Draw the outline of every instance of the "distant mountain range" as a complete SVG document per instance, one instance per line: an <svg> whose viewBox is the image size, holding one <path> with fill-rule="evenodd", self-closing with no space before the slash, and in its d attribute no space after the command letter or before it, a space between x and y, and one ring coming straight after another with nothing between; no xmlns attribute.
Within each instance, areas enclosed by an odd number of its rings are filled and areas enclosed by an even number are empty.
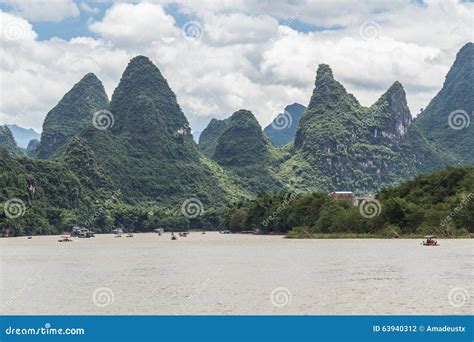
<svg viewBox="0 0 474 342"><path fill-rule="evenodd" d="M294 103L294 104L286 106L283 113L278 114L274 120L266 128L265 126L264 132L275 146L281 147L289 143L294 139L299 122L302 115L306 107L298 103Z"/></svg>
<svg viewBox="0 0 474 342"><path fill-rule="evenodd" d="M307 108L297 103L288 106L264 131L250 110L240 109L225 120L212 120L200 136L198 146L193 139L188 122L166 80L158 69L147 57L139 56L131 60L109 102L101 81L93 74L86 74L46 116L40 141L31 141L27 154L47 161L16 157L25 154L16 144L8 127L4 126L0 131L1 161L2 173L0 180L4 186L2 197L38 198L28 193L26 183L35 185L46 201L36 205L43 218L51 209L46 203L56 203L58 210L70 210L74 206L81 208L119 188L127 203L177 205L190 198L196 198L206 207L221 207L236 200L252 197L261 192L285 190L320 191L350 190L359 193L374 192L387 185L455 163L474 163L473 126L469 124L474 108L472 95L474 44L469 43L460 50L442 89L418 118L413 120L407 105L404 88L397 80L371 107L364 107L335 79L329 65L321 64L317 71L314 89ZM466 117L465 127L455 126L452 121L453 111ZM55 173L59 183L52 184L53 180L44 178L45 169ZM56 201L54 197L64 197L64 205Z"/></svg>
<svg viewBox="0 0 474 342"><path fill-rule="evenodd" d="M7 125L10 130L12 133L17 145L22 148L26 149L31 140L39 139L40 138L40 134L35 131L34 129L30 128L24 128L14 124L11 125Z"/></svg>
<svg viewBox="0 0 474 342"><path fill-rule="evenodd" d="M22 156L24 153L22 149L17 146L16 142L12 133L12 132L8 126L9 125L2 125L4 126L0 126L0 146L6 149L11 155L16 156Z"/></svg>

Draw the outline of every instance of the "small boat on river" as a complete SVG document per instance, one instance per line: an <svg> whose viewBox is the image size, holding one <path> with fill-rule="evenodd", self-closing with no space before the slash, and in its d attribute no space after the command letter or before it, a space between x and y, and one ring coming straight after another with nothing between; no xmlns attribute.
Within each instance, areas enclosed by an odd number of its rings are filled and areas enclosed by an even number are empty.
<svg viewBox="0 0 474 342"><path fill-rule="evenodd" d="M60 242L71 242L73 241L70 237L66 236L61 236L61 238L57 241Z"/></svg>
<svg viewBox="0 0 474 342"><path fill-rule="evenodd" d="M74 226L71 231L70 236L73 237L84 238L88 238L95 237L95 233L90 230L85 228L81 228L78 226Z"/></svg>
<svg viewBox="0 0 474 342"><path fill-rule="evenodd" d="M436 236L431 235L429 236L425 236L425 240L421 243L425 246L439 246L439 244Z"/></svg>

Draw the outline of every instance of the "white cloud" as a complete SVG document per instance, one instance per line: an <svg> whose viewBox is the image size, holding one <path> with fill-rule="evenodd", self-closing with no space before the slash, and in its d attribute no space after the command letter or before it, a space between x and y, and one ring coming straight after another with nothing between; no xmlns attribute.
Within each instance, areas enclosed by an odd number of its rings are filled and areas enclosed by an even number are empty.
<svg viewBox="0 0 474 342"><path fill-rule="evenodd" d="M80 9L84 11L90 13L97 14L101 11L100 10L99 8L89 6L87 3L83 2L82 1L79 5Z"/></svg>
<svg viewBox="0 0 474 342"><path fill-rule="evenodd" d="M15 13L22 16L24 18L36 22L59 22L69 17L77 17L79 14L79 8L73 0L37 0L33 1L17 0L1 0L1 3L7 4L13 8Z"/></svg>
<svg viewBox="0 0 474 342"><path fill-rule="evenodd" d="M441 86L442 80L447 70L447 65L432 62L441 53L440 49L401 42L390 38L381 38L374 41L368 41L351 37L334 37L315 34L307 34L299 33L291 29L282 27L279 39L263 53L262 72L284 84L291 85L297 88L305 88L313 84L317 65L321 63L329 64L333 69L336 78L365 105L370 105L397 79L408 89L414 90L409 99L411 106L417 109L425 103L418 100L418 96L423 95L427 92L431 95Z"/></svg>
<svg viewBox="0 0 474 342"><path fill-rule="evenodd" d="M31 25L26 20L0 11L0 123L15 123L40 130L46 113L59 101L66 92L88 72L95 72L109 90L113 90L117 83L117 79L131 56L124 51L112 49L101 42L90 38L76 38L70 41L54 38L47 41L38 41ZM14 31L9 27L21 27L19 31ZM11 39L12 32L22 32L14 35L15 39Z"/></svg>
<svg viewBox="0 0 474 342"><path fill-rule="evenodd" d="M252 110L264 127L286 104L297 102L307 105L313 89L315 73L319 63L327 63L332 67L336 78L365 105L370 105L397 79L405 86L410 107L414 113L426 105L441 87L445 76L459 48L472 39L471 16L474 4L426 2L425 6L410 5L407 1L382 2L376 9L366 1L357 2L323 1L287 1L279 2L242 0L227 2L184 2L181 9L202 26L203 31L196 40L183 38L182 29L158 2L148 3L115 3L106 12L103 18L90 24L91 30L97 34L95 38L78 37L68 41L57 39L39 42L30 24L17 16L0 12L3 24L13 21L21 27L21 38L7 41L4 26L0 50L0 76L2 84L0 122L14 122L39 129L46 114L72 86L87 72L94 72L103 82L110 97L129 59L138 54L147 55L160 69L177 95L180 104L195 130L202 130L211 117L225 118L240 108ZM342 25L344 29L303 33L276 22L278 17L290 22L295 18L320 26ZM372 40L361 37L360 27L365 22L376 22L380 29Z"/></svg>
<svg viewBox="0 0 474 342"><path fill-rule="evenodd" d="M204 20L204 27L206 35L212 43L220 44L263 44L274 36L278 28L278 21L274 18L266 15L256 16L250 16L240 13L231 13L233 14L209 15L205 15Z"/></svg>
<svg viewBox="0 0 474 342"><path fill-rule="evenodd" d="M103 39L110 41L115 45L125 48L129 47L133 47L137 45L170 40L173 41L179 35L179 31L175 26L175 21L173 17L166 14L161 5L149 3L131 4L124 3L122 4L116 4L106 11L104 18L100 21L93 22L90 26L91 30L101 35Z"/></svg>

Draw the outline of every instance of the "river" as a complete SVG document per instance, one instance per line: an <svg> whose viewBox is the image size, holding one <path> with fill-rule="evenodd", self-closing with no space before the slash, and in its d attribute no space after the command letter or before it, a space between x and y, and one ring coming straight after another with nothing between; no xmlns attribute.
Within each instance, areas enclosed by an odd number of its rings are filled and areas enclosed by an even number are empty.
<svg viewBox="0 0 474 342"><path fill-rule="evenodd" d="M424 247L417 239L349 239L293 240L275 236L241 235L212 233L202 234L193 232L187 237L172 241L169 234L158 235L153 233L136 234L133 238L102 235L89 239L76 239L69 243L58 243L58 236L36 236L31 239L24 237L0 239L0 314L246 314L358 315L379 314L473 314L474 254L474 241L465 239L441 240L439 247Z"/></svg>

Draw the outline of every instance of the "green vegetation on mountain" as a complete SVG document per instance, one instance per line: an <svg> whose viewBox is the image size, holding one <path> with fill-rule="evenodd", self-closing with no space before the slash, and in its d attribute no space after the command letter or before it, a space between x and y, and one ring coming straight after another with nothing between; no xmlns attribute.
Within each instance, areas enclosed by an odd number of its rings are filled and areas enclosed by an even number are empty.
<svg viewBox="0 0 474 342"><path fill-rule="evenodd" d="M33 158L37 158L37 149L39 145L39 140L37 139L32 139L34 140L30 140L28 144L26 149L26 153L29 157Z"/></svg>
<svg viewBox="0 0 474 342"><path fill-rule="evenodd" d="M254 193L262 191L275 191L286 187L276 176L279 160L279 152L274 148L269 140L263 133L260 125L252 113L246 110L239 110L232 115L228 120L225 128L217 139L211 158L224 168L229 170L238 175L244 188Z"/></svg>
<svg viewBox="0 0 474 342"><path fill-rule="evenodd" d="M264 132L273 144L273 145L277 147L281 147L289 143L294 139L299 122L304 111L306 107L298 103L294 103L294 104L286 106L283 113L278 114L276 118L272 122L272 123L265 127Z"/></svg>
<svg viewBox="0 0 474 342"><path fill-rule="evenodd" d="M58 161L61 162L74 172L83 187L99 198L104 198L115 188L112 181L102 168L97 163L95 154L85 142L80 137L73 137L65 146L58 157Z"/></svg>
<svg viewBox="0 0 474 342"><path fill-rule="evenodd" d="M448 164L450 159L438 151L425 139L411 123L411 117L406 101L405 91L399 82L395 82L375 104L368 108L361 106L354 96L346 92L345 88L333 78L332 70L326 65L321 65L318 69L313 96L300 121L291 155L285 162L281 169L281 176L289 180L290 186L299 189L323 190L327 191L342 190L349 190L362 193L373 192L385 185L394 183L423 172L430 171Z"/></svg>
<svg viewBox="0 0 474 342"><path fill-rule="evenodd" d="M163 227L181 230L196 228L216 229L220 227L220 219L223 209L203 206L196 218L184 216L181 203L165 204L154 202L131 203L124 197L120 187L115 186L112 181L98 165L92 150L80 138L73 138L54 161L12 157L5 148L0 148L0 207L0 236L11 236L41 234L59 234L77 224L92 229L97 232L109 232L118 226L128 231L150 231L158 227ZM214 173L224 172L216 164L211 163ZM220 185L232 188L233 184L226 184L224 175L220 180Z"/></svg>
<svg viewBox="0 0 474 342"><path fill-rule="evenodd" d="M19 158L14 158L4 151L0 156L0 199L3 209L0 213L0 235L51 234L59 234L66 228L88 216L88 212L98 200L109 196L110 188L101 188L101 184L82 181L75 173L77 165L53 161L36 160L25 157ZM8 205L9 200L20 204L19 211L15 211L15 205ZM71 154L68 161L72 161L75 157ZM81 162L83 167L87 168L86 162ZM96 176L90 173L91 179Z"/></svg>
<svg viewBox="0 0 474 342"><path fill-rule="evenodd" d="M455 61L448 73L443 86L439 92L432 100L424 111L416 118L415 123L430 142L434 144L441 150L445 150L454 155L457 160L464 163L474 164L474 48L474 44L471 42L465 45L458 53Z"/></svg>
<svg viewBox="0 0 474 342"><path fill-rule="evenodd" d="M223 205L227 202L243 195L243 191L238 187L234 176L206 159L199 150L191 135L188 122L177 102L175 95L158 69L147 57L141 56L132 59L123 74L119 84L115 90L109 108L115 124L105 130L99 130L92 127L83 130L80 136L94 152L99 165L106 171L121 190L129 202L154 201L161 203L181 203L186 199L192 197L199 198L206 207L213 205Z"/></svg>
<svg viewBox="0 0 474 342"><path fill-rule="evenodd" d="M472 44L460 52L442 90L418 120L413 125L402 84L395 82L371 107L364 107L335 80L329 66L321 65L318 70L313 95L299 122L294 140L291 131L274 132L276 148L265 134L252 112L241 109L225 120L213 120L202 133L198 147L193 139L188 122L165 78L148 58L139 56L130 61L109 104L101 82L92 74L88 74L47 114L41 142L31 140L26 152L28 156L49 159L37 160L25 157L6 125L0 129L0 203L3 207L0 217L0 235L57 234L75 224L91 228L98 232L107 232L117 227L135 231L148 231L158 227L178 229L226 227L234 231L256 229L266 233L291 231L290 236L310 236L330 234L367 234L373 236L400 236L435 232L447 236L464 234L473 230L473 166L452 168L421 176L396 186L400 182L470 157L472 148L452 149L457 143L469 146L472 136L467 129L436 135L437 126L432 128L433 136L425 139L426 122L439 124L432 108L443 108L440 103L455 107L457 103L468 106L472 100L469 94L459 99L455 90L466 91L464 82L452 81L459 63L471 54ZM375 192L382 206L381 215L368 220L350 203L331 199L327 192L348 189L360 195ZM11 199L23 201L25 211L20 217L11 218L6 207ZM200 213L195 218L183 214L181 206L188 199L197 200ZM292 114L290 127L294 129L298 114ZM93 126L92 115L103 109Z"/></svg>
<svg viewBox="0 0 474 342"><path fill-rule="evenodd" d="M45 159L51 156L60 148L67 143L68 139L78 134L83 129L92 125L93 114L100 110L106 109L108 105L108 99L101 81L93 74L90 73L82 78L59 102L47 115L43 124L43 129L40 143L37 149L38 158Z"/></svg>
<svg viewBox="0 0 474 342"><path fill-rule="evenodd" d="M223 226L233 231L254 229L266 233L287 233L291 237L314 237L326 234L345 234L393 237L416 235L437 234L445 237L466 235L474 232L474 166L459 166L416 177L397 186L385 188L376 196L376 200L370 200L365 204L354 205L353 202L333 199L326 193L294 193L280 192L270 194L262 193L253 200L237 202L230 207L224 217ZM373 206L373 213L368 206Z"/></svg>
<svg viewBox="0 0 474 342"><path fill-rule="evenodd" d="M230 122L230 118L228 118L223 120L213 119L209 122L208 126L204 129L199 138L199 148L207 157L212 158L213 153L214 154L218 139L224 131L228 126Z"/></svg>
<svg viewBox="0 0 474 342"><path fill-rule="evenodd" d="M24 155L24 154L23 150L18 147L13 136L11 131L6 124L2 126L0 126L0 147L1 147L5 148L8 152L14 156L20 156Z"/></svg>

